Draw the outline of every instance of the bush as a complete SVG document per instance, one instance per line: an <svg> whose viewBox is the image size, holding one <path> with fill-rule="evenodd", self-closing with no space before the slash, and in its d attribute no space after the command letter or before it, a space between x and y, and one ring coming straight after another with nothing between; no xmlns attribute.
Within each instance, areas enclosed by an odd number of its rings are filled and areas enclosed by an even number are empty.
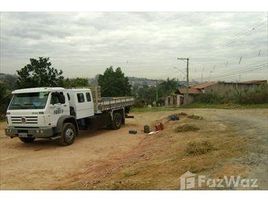
<svg viewBox="0 0 268 200"><path fill-rule="evenodd" d="M223 103L222 99L223 99L220 95L213 93L206 93L198 95L195 99L195 102L200 103L212 104L216 104Z"/></svg>
<svg viewBox="0 0 268 200"><path fill-rule="evenodd" d="M10 99L11 96L7 86L6 84L0 82L0 120L3 120L5 117L6 110L8 106Z"/></svg>
<svg viewBox="0 0 268 200"><path fill-rule="evenodd" d="M206 93L198 95L195 99L195 103L214 104L261 104L268 103L268 88L267 84L262 86L257 87L259 88L249 90L241 91L234 91L225 96L222 96L215 93Z"/></svg>
<svg viewBox="0 0 268 200"><path fill-rule="evenodd" d="M237 95L237 96L235 100L237 101L234 103L245 104L257 104L268 103L268 86L262 86L264 87L257 88L257 89L242 93L243 94Z"/></svg>

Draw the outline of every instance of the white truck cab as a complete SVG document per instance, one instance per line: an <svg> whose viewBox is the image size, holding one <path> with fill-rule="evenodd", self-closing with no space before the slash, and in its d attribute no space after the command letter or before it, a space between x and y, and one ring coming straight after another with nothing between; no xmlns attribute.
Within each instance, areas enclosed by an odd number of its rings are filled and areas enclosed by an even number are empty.
<svg viewBox="0 0 268 200"><path fill-rule="evenodd" d="M119 125L124 122L125 111L129 111L129 106L133 105L134 99L132 98L122 98L114 100L95 102L101 104L96 106L95 107L91 90L89 88L73 89L66 89L59 87L43 87L41 88L29 88L16 90L12 92L13 96L7 110L6 114L8 125L5 130L6 134L12 138L15 137L19 137L23 142L28 143L33 142L35 138L41 138L58 139L62 145L68 145L73 143L76 136L81 125L84 125L91 119L102 114L105 118L110 117L110 122L112 125L116 125L115 122L120 123ZM100 110L96 110L93 108L100 108ZM117 128L121 126L115 126Z"/></svg>

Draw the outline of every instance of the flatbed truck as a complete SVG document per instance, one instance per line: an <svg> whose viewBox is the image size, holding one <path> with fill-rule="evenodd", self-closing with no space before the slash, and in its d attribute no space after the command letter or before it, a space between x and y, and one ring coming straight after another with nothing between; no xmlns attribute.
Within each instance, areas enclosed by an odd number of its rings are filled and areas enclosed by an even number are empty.
<svg viewBox="0 0 268 200"><path fill-rule="evenodd" d="M60 145L70 145L74 142L76 137L79 134L79 130L88 128L90 124L97 122L103 126L112 128L113 129L118 129L125 123L125 119L128 115L130 108L134 103L134 97L101 97L97 86L94 90L87 88L66 89L61 87L39 87L37 88L33 88L19 89L12 92L13 96L8 107L6 114L8 124L5 130L6 135L12 138L17 137L24 143L31 143L37 138L44 138L54 140L58 140Z"/></svg>

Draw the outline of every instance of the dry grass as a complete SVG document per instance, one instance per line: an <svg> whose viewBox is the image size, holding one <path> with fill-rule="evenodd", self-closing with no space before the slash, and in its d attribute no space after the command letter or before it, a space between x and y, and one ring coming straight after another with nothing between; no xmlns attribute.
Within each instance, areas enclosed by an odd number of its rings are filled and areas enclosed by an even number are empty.
<svg viewBox="0 0 268 200"><path fill-rule="evenodd" d="M185 151L188 155L199 155L207 153L210 151L215 150L215 148L210 142L205 140L206 141L193 141L188 143L186 148Z"/></svg>
<svg viewBox="0 0 268 200"><path fill-rule="evenodd" d="M175 130L175 132L181 132L196 131L201 129L196 126L197 125L187 124L183 124L178 126L177 126Z"/></svg>
<svg viewBox="0 0 268 200"><path fill-rule="evenodd" d="M146 137L133 151L126 153L123 157L117 158L112 157L109 163L105 162L89 169L87 173L83 173L78 175L77 181L69 180L69 184L65 184L62 188L87 189L179 189L179 177L188 170L193 173L208 174L215 176L220 176L228 171L229 161L233 158L239 157L245 154L247 144L247 140L244 136L233 134L230 127L223 129L218 129L219 124L210 122L205 120L192 120L186 117L178 121L170 121L165 123L165 130L157 134ZM181 130L188 131L187 134L174 134L174 126ZM241 165L241 174L246 173L245 166ZM216 170L219 174L214 174ZM237 171L231 171L234 173Z"/></svg>
<svg viewBox="0 0 268 200"><path fill-rule="evenodd" d="M192 114L194 115L188 115L187 118L199 120L202 120L204 118L201 116L196 115Z"/></svg>

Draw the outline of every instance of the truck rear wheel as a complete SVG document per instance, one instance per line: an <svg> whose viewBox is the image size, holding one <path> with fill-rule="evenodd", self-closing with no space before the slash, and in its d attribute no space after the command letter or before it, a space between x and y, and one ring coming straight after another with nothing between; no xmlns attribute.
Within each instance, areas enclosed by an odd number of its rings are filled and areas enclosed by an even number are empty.
<svg viewBox="0 0 268 200"><path fill-rule="evenodd" d="M19 137L20 140L25 143L34 143L32 142L36 139L33 137L26 137L28 138Z"/></svg>
<svg viewBox="0 0 268 200"><path fill-rule="evenodd" d="M112 129L117 130L115 129L120 129L122 122L122 114L118 112L117 112L113 114Z"/></svg>
<svg viewBox="0 0 268 200"><path fill-rule="evenodd" d="M71 123L65 123L63 126L63 128L61 134L61 138L59 139L59 143L64 146L70 145L74 142L76 135L76 131L75 126Z"/></svg>

